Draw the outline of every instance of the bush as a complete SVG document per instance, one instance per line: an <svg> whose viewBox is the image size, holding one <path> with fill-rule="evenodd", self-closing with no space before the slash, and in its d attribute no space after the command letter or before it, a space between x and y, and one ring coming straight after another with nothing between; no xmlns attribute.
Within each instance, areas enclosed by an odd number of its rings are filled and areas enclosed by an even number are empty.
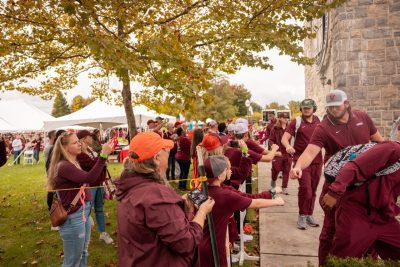
<svg viewBox="0 0 400 267"><path fill-rule="evenodd" d="M326 267L400 267L400 261L386 260L375 260L370 257L366 258L358 259L360 258L347 258L343 259L334 257L329 257L327 262Z"/></svg>

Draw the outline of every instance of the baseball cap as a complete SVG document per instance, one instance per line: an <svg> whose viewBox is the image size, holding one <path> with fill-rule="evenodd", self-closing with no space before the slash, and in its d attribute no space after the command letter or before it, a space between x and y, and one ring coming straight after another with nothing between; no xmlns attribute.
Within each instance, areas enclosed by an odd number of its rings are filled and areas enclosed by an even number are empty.
<svg viewBox="0 0 400 267"><path fill-rule="evenodd" d="M336 106L340 106L341 105L348 99L346 93L343 91L339 89L334 89L336 90L331 90L326 96L326 107Z"/></svg>
<svg viewBox="0 0 400 267"><path fill-rule="evenodd" d="M247 124L241 123L236 123L236 125L234 131L235 134L243 134L247 132L248 132L248 128Z"/></svg>
<svg viewBox="0 0 400 267"><path fill-rule="evenodd" d="M177 128L184 123L180 121L176 121L174 125L175 128Z"/></svg>
<svg viewBox="0 0 400 267"><path fill-rule="evenodd" d="M227 130L228 132L232 132L236 130L235 129L236 125L232 123L227 126Z"/></svg>
<svg viewBox="0 0 400 267"><path fill-rule="evenodd" d="M207 124L209 127L213 127L218 125L218 123L214 120L212 119L208 121Z"/></svg>
<svg viewBox="0 0 400 267"><path fill-rule="evenodd" d="M316 107L316 104L314 100L312 99L305 99L300 103L300 107L303 108L303 107L306 108L312 108Z"/></svg>
<svg viewBox="0 0 400 267"><path fill-rule="evenodd" d="M166 148L170 149L174 147L173 141L168 139L162 139L161 136L153 132L145 132L137 134L131 141L129 148L129 152L133 152L138 157L129 157L132 161L137 163L151 158L157 154L160 150Z"/></svg>
<svg viewBox="0 0 400 267"><path fill-rule="evenodd" d="M224 156L220 155L216 155L208 157L205 161L204 166L207 179L208 178L215 178L219 176L228 166Z"/></svg>
<svg viewBox="0 0 400 267"><path fill-rule="evenodd" d="M208 134L204 136L202 142L204 148L208 151L213 150L221 146L222 144L221 140L218 136L210 134Z"/></svg>
<svg viewBox="0 0 400 267"><path fill-rule="evenodd" d="M81 139L86 137L92 134L87 130L81 130L77 132L77 135L78 139Z"/></svg>
<svg viewBox="0 0 400 267"><path fill-rule="evenodd" d="M163 120L165 119L160 116L158 116L155 118L156 121Z"/></svg>
<svg viewBox="0 0 400 267"><path fill-rule="evenodd" d="M244 118L238 118L235 123L237 124L241 123L242 124L246 124L247 127L248 125L248 120Z"/></svg>
<svg viewBox="0 0 400 267"><path fill-rule="evenodd" d="M151 124L152 123L156 123L156 121L151 119L147 121L147 125Z"/></svg>

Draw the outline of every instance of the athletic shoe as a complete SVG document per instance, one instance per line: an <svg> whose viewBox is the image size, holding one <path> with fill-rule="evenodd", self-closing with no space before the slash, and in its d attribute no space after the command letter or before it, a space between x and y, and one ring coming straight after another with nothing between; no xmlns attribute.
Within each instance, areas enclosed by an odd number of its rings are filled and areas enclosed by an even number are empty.
<svg viewBox="0 0 400 267"><path fill-rule="evenodd" d="M100 235L99 240L103 240L106 244L112 244L114 241L113 240L107 232L102 232Z"/></svg>
<svg viewBox="0 0 400 267"><path fill-rule="evenodd" d="M289 195L287 188L282 188L282 194L287 195Z"/></svg>
<svg viewBox="0 0 400 267"><path fill-rule="evenodd" d="M312 227L319 227L319 225L315 220L312 215L308 215L306 220L307 224L311 226Z"/></svg>
<svg viewBox="0 0 400 267"><path fill-rule="evenodd" d="M307 215L299 215L298 221L297 224L297 228L302 230L306 230L307 228Z"/></svg>
<svg viewBox="0 0 400 267"><path fill-rule="evenodd" d="M59 231L59 227L57 226L55 227L51 226L51 231Z"/></svg>
<svg viewBox="0 0 400 267"><path fill-rule="evenodd" d="M272 180L271 181L271 188L275 188L276 186L276 181Z"/></svg>

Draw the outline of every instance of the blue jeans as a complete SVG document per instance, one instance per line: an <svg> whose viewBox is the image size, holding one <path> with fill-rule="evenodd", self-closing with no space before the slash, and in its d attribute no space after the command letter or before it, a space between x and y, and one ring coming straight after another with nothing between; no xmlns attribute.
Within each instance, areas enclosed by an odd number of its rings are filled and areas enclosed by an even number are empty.
<svg viewBox="0 0 400 267"><path fill-rule="evenodd" d="M36 164L39 160L39 150L34 150L33 152L33 156L36 162Z"/></svg>
<svg viewBox="0 0 400 267"><path fill-rule="evenodd" d="M14 151L14 162L16 163L13 164L20 164L20 159L21 157L18 157L20 154L22 151L20 150L18 151ZM16 162L15 161L15 159L18 158Z"/></svg>
<svg viewBox="0 0 400 267"><path fill-rule="evenodd" d="M178 163L180 167L181 172L180 173L180 177L179 177L181 181L179 181L179 188L182 189L186 189L187 183L186 179L188 179L189 172L191 163L191 160L177 160Z"/></svg>
<svg viewBox="0 0 400 267"><path fill-rule="evenodd" d="M95 216L96 218L97 228L100 233L105 232L105 217L103 209L104 204L104 200L103 196L104 192L104 188L91 188L92 199L91 203L92 207L94 207Z"/></svg>
<svg viewBox="0 0 400 267"><path fill-rule="evenodd" d="M67 221L60 226L60 235L63 241L64 259L62 267L85 267L87 264L87 259L89 254L88 249L90 241L90 236L91 228L89 216L90 216L91 206L90 202L85 202L85 216L87 220L84 223L82 216L82 206L75 212L69 215Z"/></svg>

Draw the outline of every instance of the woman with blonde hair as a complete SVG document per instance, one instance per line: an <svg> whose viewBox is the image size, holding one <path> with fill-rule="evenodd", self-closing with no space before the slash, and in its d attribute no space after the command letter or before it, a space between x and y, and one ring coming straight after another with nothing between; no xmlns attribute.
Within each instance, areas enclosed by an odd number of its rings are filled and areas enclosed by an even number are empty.
<svg viewBox="0 0 400 267"><path fill-rule="evenodd" d="M106 179L106 169L105 167L96 181L90 184L91 189L90 189L92 197L91 204L94 210L96 219L97 228L100 234L99 239L103 241L107 244L112 244L113 240L110 236L106 231L106 227L104 211L104 188L101 187ZM96 163L98 157L97 153L93 150L91 146L93 142L93 138L91 134L88 130L80 130L77 134L82 146L82 152L77 157L79 163L82 169L86 171L90 171Z"/></svg>
<svg viewBox="0 0 400 267"><path fill-rule="evenodd" d="M77 156L81 153L81 144L75 133L69 133L65 132L57 140L54 146L48 176L48 186L50 190L57 190L56 194L60 199L64 207L68 214L67 220L61 225L59 230L63 243L64 256L63 267L78 266L83 267L87 265L88 247L90 239L90 220L87 219L90 215L91 204L90 206L91 195L90 190L84 189L83 185L96 181L103 170L108 156L111 152L112 148L110 144L104 144L97 162L89 172L83 171L77 160ZM78 197L81 199L77 202L73 200ZM75 206L72 202L76 202Z"/></svg>

